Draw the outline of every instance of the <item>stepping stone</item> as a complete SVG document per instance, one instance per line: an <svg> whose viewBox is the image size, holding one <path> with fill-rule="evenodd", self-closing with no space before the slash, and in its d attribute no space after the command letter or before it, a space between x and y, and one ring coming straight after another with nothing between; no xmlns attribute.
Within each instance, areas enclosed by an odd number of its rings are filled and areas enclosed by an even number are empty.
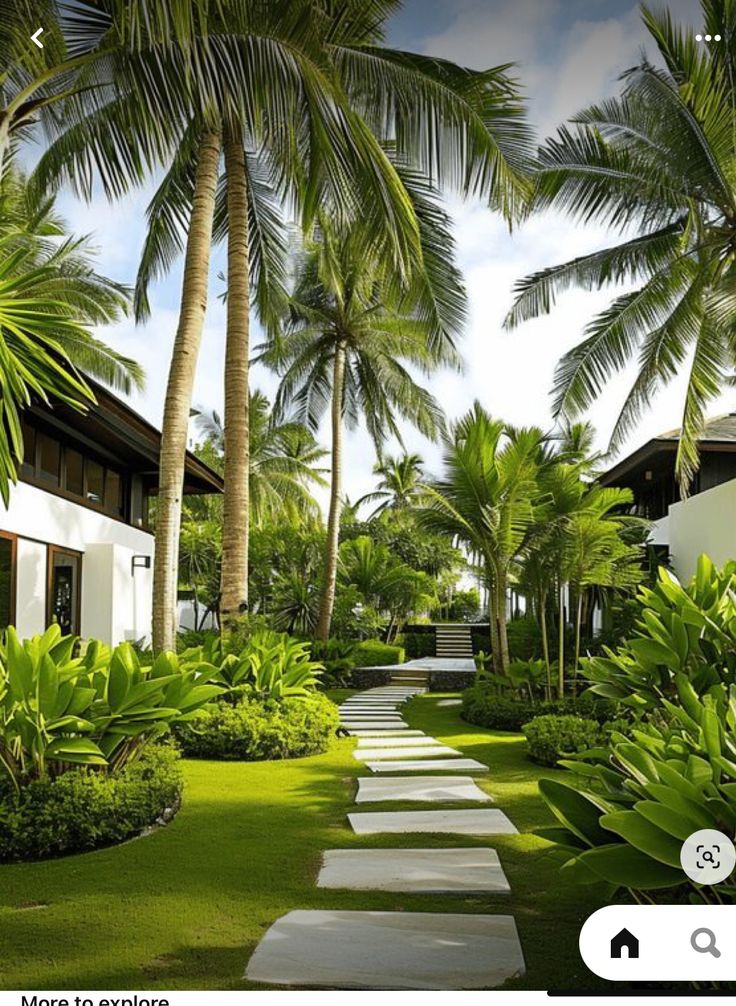
<svg viewBox="0 0 736 1006"><path fill-rule="evenodd" d="M441 771L456 771L484 773L489 771L489 767L473 759L465 758L446 758L434 760L408 760L384 762L378 761L366 762L366 766L374 773L412 772Z"/></svg>
<svg viewBox="0 0 736 1006"><path fill-rule="evenodd" d="M348 729L348 733L353 737L385 737L388 741L393 737L422 737L425 735L419 730L400 730L388 729L380 730L366 729L360 727Z"/></svg>
<svg viewBox="0 0 736 1006"><path fill-rule="evenodd" d="M349 849L331 850L324 853L323 865L317 880L317 887L339 889L429 893L508 893L510 888L496 851L488 848L466 849Z"/></svg>
<svg viewBox="0 0 736 1006"><path fill-rule="evenodd" d="M402 721L397 722L389 721L373 721L346 719L341 722L342 726L351 731L355 730L366 729L399 730L408 729L408 725Z"/></svg>
<svg viewBox="0 0 736 1006"><path fill-rule="evenodd" d="M341 712L366 713L370 715L379 714L398 714L399 707L395 705L383 705L379 706L350 704L351 705L341 705L339 708Z"/></svg>
<svg viewBox="0 0 736 1006"><path fill-rule="evenodd" d="M406 759L409 754L412 759L416 758L437 757L456 757L461 753L449 747L429 745L425 747L420 746L407 749L406 747L376 748L365 750L357 750L353 752L354 759L361 761L377 760Z"/></svg>
<svg viewBox="0 0 736 1006"><path fill-rule="evenodd" d="M513 916L477 914L295 910L282 917L271 926L250 959L245 976L249 981L274 985L339 989L456 990L492 988L525 972L525 964Z"/></svg>
<svg viewBox="0 0 736 1006"><path fill-rule="evenodd" d="M437 704L438 707L453 707L462 705L462 699L444 699L438 701Z"/></svg>
<svg viewBox="0 0 736 1006"><path fill-rule="evenodd" d="M470 809L405 811L364 812L348 814L348 820L355 833L360 835L390 833L404 834L421 833L468 835L482 836L519 833L507 816L500 809Z"/></svg>
<svg viewBox="0 0 736 1006"><path fill-rule="evenodd" d="M493 802L491 797L480 789L472 779L464 776L444 777L425 776L404 778L362 778L358 780L358 790L355 803L390 801L456 802L462 801Z"/></svg>
<svg viewBox="0 0 736 1006"><path fill-rule="evenodd" d="M358 741L357 749L362 751L369 749L373 750L380 749L384 747L440 747L444 746L442 742L426 735L422 735L416 732L416 736L380 737L361 737ZM407 733L414 734L414 731L407 731Z"/></svg>

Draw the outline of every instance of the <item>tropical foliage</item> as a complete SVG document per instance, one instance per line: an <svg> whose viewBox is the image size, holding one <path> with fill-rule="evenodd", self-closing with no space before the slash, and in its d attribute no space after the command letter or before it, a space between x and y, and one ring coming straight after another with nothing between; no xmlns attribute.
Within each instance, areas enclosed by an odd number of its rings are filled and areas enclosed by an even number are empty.
<svg viewBox="0 0 736 1006"><path fill-rule="evenodd" d="M656 590L642 593L640 632L619 653L588 662L583 671L597 693L614 697L637 712L639 718L624 731L612 730L609 741L562 762L569 779L540 781L540 790L562 827L545 833L567 851L566 875L585 884L600 879L615 887L629 888L637 898L646 899L645 892L688 885L683 896L715 903L733 900L733 879L695 890L682 871L679 858L682 841L699 828L714 828L733 835L736 825L736 685L733 680L734 666L733 628L736 611L732 586L736 568L732 563L719 572L704 556L690 585L683 587L664 571Z"/></svg>

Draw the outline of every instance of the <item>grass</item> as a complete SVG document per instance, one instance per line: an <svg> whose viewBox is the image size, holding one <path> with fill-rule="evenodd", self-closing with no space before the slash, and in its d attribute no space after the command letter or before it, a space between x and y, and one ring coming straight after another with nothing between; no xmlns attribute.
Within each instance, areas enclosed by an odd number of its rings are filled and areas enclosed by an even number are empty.
<svg viewBox="0 0 736 1006"><path fill-rule="evenodd" d="M361 765L352 758L353 740L341 739L328 753L295 761L250 763L186 762L186 802L172 824L148 837L103 851L39 863L0 866L0 989L240 989L251 987L241 979L249 956L270 924L292 908L377 909L401 911L514 912L527 962L527 976L505 987L587 989L605 986L586 971L576 949L581 921L601 904L600 892L565 885L547 843L527 832L550 820L536 789L537 779L548 773L525 759L523 738L468 725L459 719L457 707L438 708L435 695L414 699L406 711L410 723L491 765L489 777L479 781L524 834L493 838L513 890L510 896L448 896L319 890L314 886L322 851L328 848L488 844L488 840L426 835L355 837L345 824Z"/></svg>

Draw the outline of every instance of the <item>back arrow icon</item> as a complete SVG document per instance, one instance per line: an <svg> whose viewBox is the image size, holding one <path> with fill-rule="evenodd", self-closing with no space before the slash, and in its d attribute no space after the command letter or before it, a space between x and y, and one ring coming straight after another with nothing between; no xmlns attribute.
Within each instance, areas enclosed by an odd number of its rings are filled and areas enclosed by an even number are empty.
<svg viewBox="0 0 736 1006"><path fill-rule="evenodd" d="M45 30L43 28L39 28L31 37L31 39L38 48L42 49L44 48L43 44L39 39L40 34Z"/></svg>

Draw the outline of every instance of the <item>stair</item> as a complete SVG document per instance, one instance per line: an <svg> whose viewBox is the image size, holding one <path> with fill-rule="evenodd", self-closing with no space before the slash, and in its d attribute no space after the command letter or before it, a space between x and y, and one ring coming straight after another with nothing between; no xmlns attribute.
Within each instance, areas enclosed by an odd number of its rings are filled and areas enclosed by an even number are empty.
<svg viewBox="0 0 736 1006"><path fill-rule="evenodd" d="M391 684L422 688L428 688L430 672L426 670L402 669L398 669L391 672Z"/></svg>
<svg viewBox="0 0 736 1006"><path fill-rule="evenodd" d="M449 624L445 625L437 625L435 629L435 656L457 659L462 658L472 658L473 654L471 634L469 625L464 624Z"/></svg>

